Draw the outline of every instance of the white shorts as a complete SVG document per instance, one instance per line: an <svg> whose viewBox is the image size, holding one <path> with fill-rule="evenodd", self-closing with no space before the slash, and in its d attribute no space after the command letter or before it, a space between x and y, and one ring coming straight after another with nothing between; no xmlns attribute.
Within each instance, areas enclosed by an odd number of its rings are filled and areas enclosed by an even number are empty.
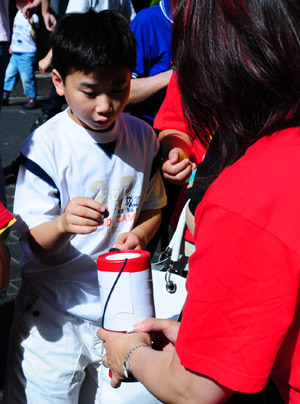
<svg viewBox="0 0 300 404"><path fill-rule="evenodd" d="M110 380L107 369L101 366L101 359L104 353L104 344L96 335L99 326L72 316L55 308L34 295L27 286L23 284L17 298L14 320L11 331L7 373L4 391L3 404L106 404L156 404L160 402L145 389L141 383L122 383L120 388L115 389L110 386Z"/></svg>

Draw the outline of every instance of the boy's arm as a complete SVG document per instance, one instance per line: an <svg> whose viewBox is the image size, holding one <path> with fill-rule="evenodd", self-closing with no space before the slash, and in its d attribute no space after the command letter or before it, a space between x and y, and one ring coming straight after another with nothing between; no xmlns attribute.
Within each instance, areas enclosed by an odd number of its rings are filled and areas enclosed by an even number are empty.
<svg viewBox="0 0 300 404"><path fill-rule="evenodd" d="M167 71L163 72L151 77L133 78L131 81L131 86L130 93L128 101L128 105L136 104L144 101L149 99L168 86L172 73L172 69Z"/></svg>
<svg viewBox="0 0 300 404"><path fill-rule="evenodd" d="M136 249L144 249L147 245L158 229L161 221L161 215L162 217L161 209L154 209L142 211L133 230L129 232L120 234L116 241L115 247L121 250Z"/></svg>
<svg viewBox="0 0 300 404"><path fill-rule="evenodd" d="M35 41L37 39L39 31L38 26L35 24L33 16L31 16L28 20L32 28L31 35Z"/></svg>
<svg viewBox="0 0 300 404"><path fill-rule="evenodd" d="M106 207L91 198L83 197L78 197L71 200L67 206L64 213L58 216L51 221L42 223L39 225L31 229L27 234L30 247L33 252L38 255L50 254L51 252L60 250L68 241L73 234L89 234L96 230L103 222L103 215L106 209Z"/></svg>
<svg viewBox="0 0 300 404"><path fill-rule="evenodd" d="M50 7L50 0L42 0L42 14L46 28L48 31L52 31L54 28L57 22L56 18L55 17L51 12Z"/></svg>
<svg viewBox="0 0 300 404"><path fill-rule="evenodd" d="M48 53L47 53L45 57L38 62L39 71L43 74L49 74L51 69L52 57L52 49L50 49Z"/></svg>

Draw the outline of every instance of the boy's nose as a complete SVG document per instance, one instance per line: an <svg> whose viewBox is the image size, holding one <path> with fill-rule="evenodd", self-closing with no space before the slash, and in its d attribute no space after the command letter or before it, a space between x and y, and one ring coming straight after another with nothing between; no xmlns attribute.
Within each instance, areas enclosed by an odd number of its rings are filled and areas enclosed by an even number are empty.
<svg viewBox="0 0 300 404"><path fill-rule="evenodd" d="M108 113L112 111L111 99L106 95L104 94L102 94L97 97L97 99L96 112L100 114L102 113L103 114Z"/></svg>

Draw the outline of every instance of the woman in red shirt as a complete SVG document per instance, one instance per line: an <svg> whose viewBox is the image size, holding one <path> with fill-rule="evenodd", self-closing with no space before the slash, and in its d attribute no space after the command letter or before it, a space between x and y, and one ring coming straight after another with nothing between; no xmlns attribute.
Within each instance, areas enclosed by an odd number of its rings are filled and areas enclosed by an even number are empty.
<svg viewBox="0 0 300 404"><path fill-rule="evenodd" d="M187 286L188 293L181 324L168 320L148 319L136 325L136 332L158 331L165 337L164 350L151 349L150 335L143 333L119 335L101 329L98 334L106 343L107 352L103 360L113 371L112 385L116 386L127 376L134 377L145 385L149 391L165 403L188 403L217 404L226 402L234 391L253 393L263 390L269 377L273 379L285 404L300 403L300 189L299 185L300 171L300 5L298 0L174 0L173 50L175 69L182 98L183 112L191 133L207 148L212 133L216 130L209 149L216 158L218 171L208 179L196 178L194 184L195 190L210 186L195 211L195 252L190 259Z"/></svg>

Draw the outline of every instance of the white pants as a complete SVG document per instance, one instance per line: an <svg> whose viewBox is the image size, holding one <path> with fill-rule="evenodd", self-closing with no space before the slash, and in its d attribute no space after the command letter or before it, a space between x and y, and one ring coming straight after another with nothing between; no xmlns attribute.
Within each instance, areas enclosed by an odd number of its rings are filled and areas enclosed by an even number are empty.
<svg viewBox="0 0 300 404"><path fill-rule="evenodd" d="M17 298L15 316L11 332L6 383L4 391L3 404L95 404L141 404L156 404L160 402L146 390L141 383L122 383L120 388L114 389L110 386L110 380L107 369L101 366L101 359L104 353L104 344L96 335L99 326L72 316L53 307L32 294L28 287L23 285Z"/></svg>

